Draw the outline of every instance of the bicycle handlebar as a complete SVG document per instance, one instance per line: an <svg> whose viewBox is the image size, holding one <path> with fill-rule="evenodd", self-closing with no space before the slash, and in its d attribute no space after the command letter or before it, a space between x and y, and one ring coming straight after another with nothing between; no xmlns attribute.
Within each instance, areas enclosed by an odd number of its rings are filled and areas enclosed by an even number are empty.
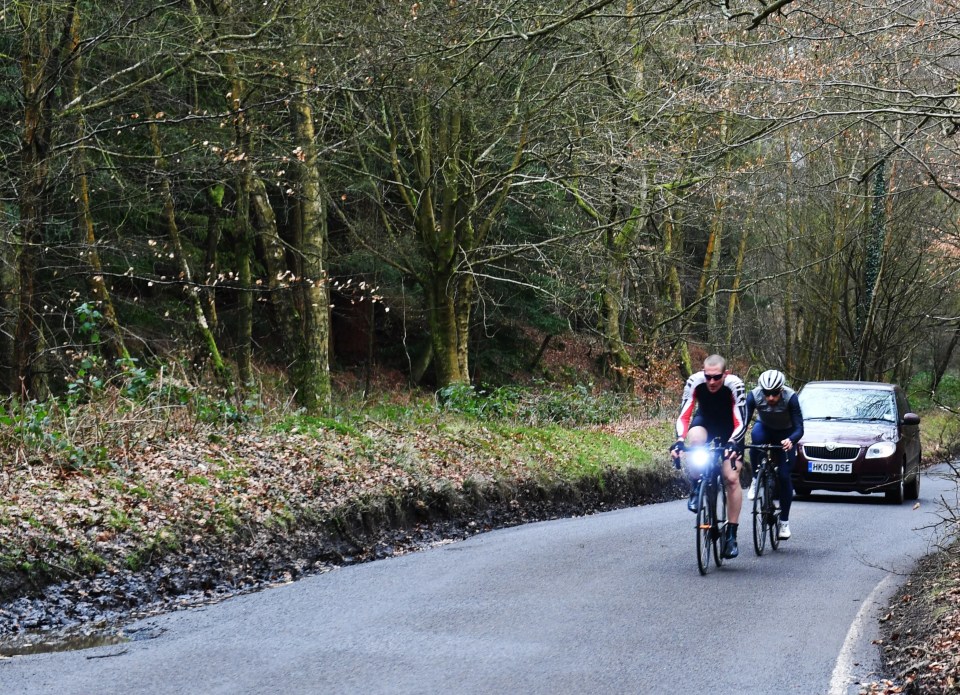
<svg viewBox="0 0 960 695"><path fill-rule="evenodd" d="M715 436L711 441L696 445L686 447L686 451L688 455L688 462L695 456L697 451L701 452L705 452L709 455L716 453L721 453L720 461L724 460L727 447L729 442L725 443L719 438ZM730 459L733 471L737 470L736 455ZM707 461L697 461L695 464L696 468L702 469Z"/></svg>

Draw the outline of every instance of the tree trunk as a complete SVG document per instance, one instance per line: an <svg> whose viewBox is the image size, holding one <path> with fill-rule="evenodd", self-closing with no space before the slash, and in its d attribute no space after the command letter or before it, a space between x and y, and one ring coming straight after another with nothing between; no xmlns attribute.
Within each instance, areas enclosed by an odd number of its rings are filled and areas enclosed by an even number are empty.
<svg viewBox="0 0 960 695"><path fill-rule="evenodd" d="M886 212L886 184L885 162L881 160L876 167L869 231L868 230L864 278L860 302L857 307L857 340L853 373L855 379L866 379L868 351L870 347L874 320L877 291L882 274L884 256Z"/></svg>
<svg viewBox="0 0 960 695"><path fill-rule="evenodd" d="M840 376L841 355L839 346L840 342L840 332L841 310L843 299L842 264L840 260L840 253L845 243L845 225L837 225L833 238L833 250L828 264L829 290L829 318L827 322L827 331L824 344L818 355L818 367L816 373L811 378L820 379L828 377ZM838 195L836 203L836 218L839 219L844 209L843 203Z"/></svg>
<svg viewBox="0 0 960 695"><path fill-rule="evenodd" d="M621 330L621 320L623 307L624 269L625 262L621 254L613 254L608 258L601 298L601 330L605 345L605 369L612 375L619 390L629 390L632 385L630 370L632 362L624 342Z"/></svg>
<svg viewBox="0 0 960 695"><path fill-rule="evenodd" d="M327 219L323 201L316 149L313 110L304 95L294 98L291 105L294 138L299 149L297 217L298 225L295 235L299 242L298 253L302 269L297 282L297 299L300 321L300 333L292 370L297 402L309 412L329 412L332 396L329 368L330 304L328 281L325 265L327 233ZM303 84L309 84L309 66L303 58L299 67Z"/></svg>
<svg viewBox="0 0 960 695"><path fill-rule="evenodd" d="M252 233L262 246L262 259L266 272L272 313L279 337L278 343L282 346L290 346L297 345L299 341L299 326L300 318L294 301L290 273L287 262L286 246L279 236L275 214L269 200L265 184L259 177L253 176L250 181L250 193L249 198Z"/></svg>
<svg viewBox="0 0 960 695"><path fill-rule="evenodd" d="M746 254L749 232L752 222L752 215L750 215L741 233L734 273L730 297L728 302L726 322L725 339L725 344L730 347L733 344L736 310L739 298L739 291Z"/></svg>
<svg viewBox="0 0 960 695"><path fill-rule="evenodd" d="M450 293L454 284L451 275L436 274L433 278L427 294L428 302L428 318L432 344L433 363L438 386L442 387L458 383L468 383L468 376L461 371L460 328L457 312L457 299Z"/></svg>
<svg viewBox="0 0 960 695"><path fill-rule="evenodd" d="M793 345L795 338L792 319L793 313L794 273L789 273L785 279L785 290L783 298L784 342L783 360L784 368L787 374L791 374L794 366L794 358ZM794 176L793 159L793 154L790 141L790 132L785 130L784 135L785 159L787 167L787 189L785 195L785 226L788 237L785 258L788 263L793 257L793 238L792 229L794 216L791 201L791 193L790 184Z"/></svg>
<svg viewBox="0 0 960 695"><path fill-rule="evenodd" d="M667 260L666 280L668 300L675 313L681 313L683 309L683 303L682 290L677 269L677 264L674 258L675 249L683 249L682 234L678 231L679 225L674 224L673 214L672 210L668 210L664 222L664 256ZM677 359L677 366L684 380L693 373L691 357L689 351L689 347L685 339L686 319L680 319L680 328L677 335L674 349Z"/></svg>
<svg viewBox="0 0 960 695"><path fill-rule="evenodd" d="M709 276L707 310L707 333L710 345L714 346L714 351L728 348L719 346L719 309L718 296L720 273L721 246L724 232L723 211L723 206L722 202L717 205L713 236L713 251L711 255L709 268L706 272Z"/></svg>
<svg viewBox="0 0 960 695"><path fill-rule="evenodd" d="M400 162L398 134L393 132L390 144L391 162L398 185L398 192L410 216L428 267L416 277L424 290L433 364L438 388L469 381L469 327L474 287L472 278L457 273L455 254L474 250L477 239L467 212L469 193L465 192L461 177L462 137L462 114L456 105L448 106L436 121L426 98L419 96L415 105L415 126L411 135L417 143L413 146L411 171L406 172ZM434 159L434 136L439 157ZM438 171L434 170L436 160L440 162ZM411 191L416 191L416 201Z"/></svg>
<svg viewBox="0 0 960 695"><path fill-rule="evenodd" d="M231 94L228 100L228 108L234 116L234 128L238 157L238 170L236 178L235 240L235 253L240 293L238 304L238 330L236 355L239 379L243 388L248 388L253 382L252 354L254 291L251 269L251 258L253 254L253 239L251 229L251 193L253 186L253 151L252 135L243 107L246 94L246 86L232 57L228 57L226 63L231 83Z"/></svg>
<svg viewBox="0 0 960 695"><path fill-rule="evenodd" d="M457 332L457 359L460 376L463 381L470 381L469 343L470 335L470 327L472 316L472 308L476 299L475 279L471 273L461 273L457 279L457 295L455 301L455 305Z"/></svg>
<svg viewBox="0 0 960 695"><path fill-rule="evenodd" d="M20 63L23 112L21 122L20 183L18 194L19 229L16 289L18 293L13 345L14 351L13 369L6 385L8 390L25 398L36 397L34 384L42 339L42 324L37 305L36 275L40 265L40 254L44 241L43 230L47 215L49 160L53 134L51 100L57 92L54 88L62 68L64 52L68 50L76 5L75 0L61 9L35 8L29 2L17 6L22 33Z"/></svg>
<svg viewBox="0 0 960 695"><path fill-rule="evenodd" d="M422 381L433 360L433 343L431 339L417 354L410 364L410 384L417 385Z"/></svg>
<svg viewBox="0 0 960 695"><path fill-rule="evenodd" d="M15 368L17 357L13 329L18 309L17 305L19 294L16 251L17 241L14 230L6 224L0 223L0 248L2 252L0 259L0 317L2 317L2 330L0 330L0 389L11 392L17 381L17 374Z"/></svg>
<svg viewBox="0 0 960 695"><path fill-rule="evenodd" d="M39 351L41 324L36 305L36 289L35 280L38 267L39 250L42 243L42 228L46 213L45 183L47 176L47 141L49 130L43 121L46 116L38 112L34 105L27 105L22 154L22 167L23 177L19 199L20 233L17 260L17 287L19 294L17 305L17 318L14 336L15 361L13 379L8 385L8 389L24 398L31 397L34 361Z"/></svg>

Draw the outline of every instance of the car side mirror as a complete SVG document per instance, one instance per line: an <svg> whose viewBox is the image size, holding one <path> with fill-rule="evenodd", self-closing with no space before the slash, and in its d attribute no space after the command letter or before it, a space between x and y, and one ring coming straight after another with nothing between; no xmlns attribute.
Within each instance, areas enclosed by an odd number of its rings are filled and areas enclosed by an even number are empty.
<svg viewBox="0 0 960 695"><path fill-rule="evenodd" d="M904 415L902 419L902 424L907 425L919 425L920 421L920 416L916 414L911 412Z"/></svg>

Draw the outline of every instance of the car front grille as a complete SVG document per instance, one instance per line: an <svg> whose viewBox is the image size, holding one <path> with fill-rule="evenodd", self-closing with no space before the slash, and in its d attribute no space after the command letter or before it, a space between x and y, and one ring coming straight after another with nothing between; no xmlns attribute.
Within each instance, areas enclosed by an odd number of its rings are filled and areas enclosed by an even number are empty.
<svg viewBox="0 0 960 695"><path fill-rule="evenodd" d="M807 459L827 460L840 461L855 460L858 456L861 448L854 446L835 446L831 448L821 444L811 444L803 446L803 451Z"/></svg>

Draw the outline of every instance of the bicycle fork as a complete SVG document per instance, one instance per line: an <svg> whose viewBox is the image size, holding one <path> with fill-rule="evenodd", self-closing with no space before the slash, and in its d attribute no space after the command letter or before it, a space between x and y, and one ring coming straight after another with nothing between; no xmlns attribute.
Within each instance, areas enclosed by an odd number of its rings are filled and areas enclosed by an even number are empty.
<svg viewBox="0 0 960 695"><path fill-rule="evenodd" d="M711 540L720 542L720 552L723 553L726 549L726 542L725 533L727 521L718 519L717 510L717 500L719 493L716 480L710 483L706 482L703 483L708 485L707 490L706 501L709 511L709 524L705 524L701 526L702 530L709 530L710 534Z"/></svg>

